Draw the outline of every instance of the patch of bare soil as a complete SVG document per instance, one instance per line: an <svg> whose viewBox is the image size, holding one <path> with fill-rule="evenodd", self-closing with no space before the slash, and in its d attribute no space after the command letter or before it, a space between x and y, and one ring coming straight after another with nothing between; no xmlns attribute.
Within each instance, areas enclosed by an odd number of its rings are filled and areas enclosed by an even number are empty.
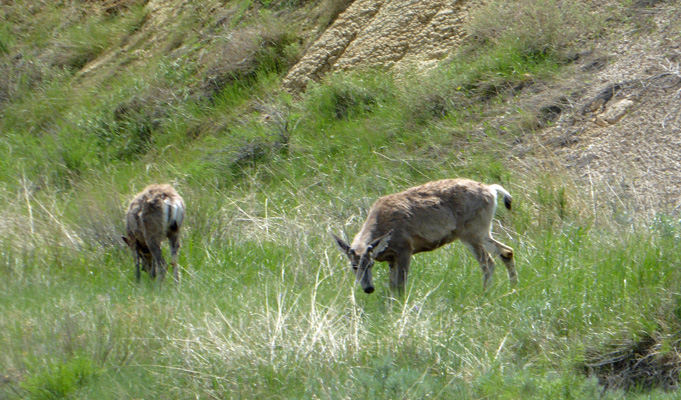
<svg viewBox="0 0 681 400"><path fill-rule="evenodd" d="M562 99L562 104L557 107L559 115L548 128L541 130L532 149L536 155L549 154L565 167L574 173L583 186L606 197L608 205L616 211L626 210L646 219L659 212L677 216L681 210L681 30L678 24L681 13L677 1L657 2L650 8L647 3L629 11L631 17L645 19L645 25L639 30L622 32L616 41L599 44L575 64L578 70L572 79L535 96L540 98L548 93L553 97L546 104L551 105ZM516 150L521 157L529 149L520 145Z"/></svg>

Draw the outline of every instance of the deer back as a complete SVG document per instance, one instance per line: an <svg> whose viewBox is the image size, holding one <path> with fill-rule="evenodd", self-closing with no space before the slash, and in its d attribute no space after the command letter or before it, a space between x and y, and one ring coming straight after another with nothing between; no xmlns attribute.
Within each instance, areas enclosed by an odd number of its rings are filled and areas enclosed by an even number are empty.
<svg viewBox="0 0 681 400"><path fill-rule="evenodd" d="M489 231L495 208L495 192L486 185L473 181L462 179L450 179L432 182L380 198L374 203L362 228L353 241L352 249L360 253L367 244L392 230L392 236L386 253L398 253L409 250L413 253L432 250L460 238L487 232Z"/></svg>

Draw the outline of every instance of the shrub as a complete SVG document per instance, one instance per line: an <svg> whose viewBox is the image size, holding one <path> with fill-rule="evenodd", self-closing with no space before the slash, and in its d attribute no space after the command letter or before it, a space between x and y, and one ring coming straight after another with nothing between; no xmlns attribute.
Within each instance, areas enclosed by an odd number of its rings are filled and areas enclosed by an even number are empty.
<svg viewBox="0 0 681 400"><path fill-rule="evenodd" d="M381 104L390 100L396 93L391 79L382 78L380 74L367 74L360 76L352 76L340 73L331 76L324 83L313 85L307 91L307 109L324 119L333 120L339 120L348 119L372 111Z"/></svg>
<svg viewBox="0 0 681 400"><path fill-rule="evenodd" d="M75 357L65 362L51 362L39 372L29 376L21 385L28 393L30 398L35 399L57 399L66 398L84 385L97 374L92 359L85 357Z"/></svg>

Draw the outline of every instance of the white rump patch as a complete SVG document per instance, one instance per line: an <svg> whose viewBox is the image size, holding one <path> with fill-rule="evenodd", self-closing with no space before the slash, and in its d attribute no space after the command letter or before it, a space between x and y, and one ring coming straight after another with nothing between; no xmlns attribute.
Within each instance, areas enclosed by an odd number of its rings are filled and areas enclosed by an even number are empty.
<svg viewBox="0 0 681 400"><path fill-rule="evenodd" d="M178 225L182 225L183 220L184 216L184 209L181 200L172 201L169 199L164 200L165 205L163 210L164 214L165 229L167 230L171 222L175 222Z"/></svg>

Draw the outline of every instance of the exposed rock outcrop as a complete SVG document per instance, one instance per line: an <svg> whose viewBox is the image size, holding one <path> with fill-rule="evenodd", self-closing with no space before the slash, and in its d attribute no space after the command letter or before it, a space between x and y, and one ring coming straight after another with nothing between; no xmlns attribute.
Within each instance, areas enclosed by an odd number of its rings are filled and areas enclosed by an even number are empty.
<svg viewBox="0 0 681 400"><path fill-rule="evenodd" d="M463 24L468 16L468 9L464 1L418 0L356 0L311 47L297 64L290 70L283 83L286 89L292 91L303 90L310 81L315 81L328 72L365 67L379 67L402 71L411 69L426 70L433 67L456 47L465 35Z"/></svg>

